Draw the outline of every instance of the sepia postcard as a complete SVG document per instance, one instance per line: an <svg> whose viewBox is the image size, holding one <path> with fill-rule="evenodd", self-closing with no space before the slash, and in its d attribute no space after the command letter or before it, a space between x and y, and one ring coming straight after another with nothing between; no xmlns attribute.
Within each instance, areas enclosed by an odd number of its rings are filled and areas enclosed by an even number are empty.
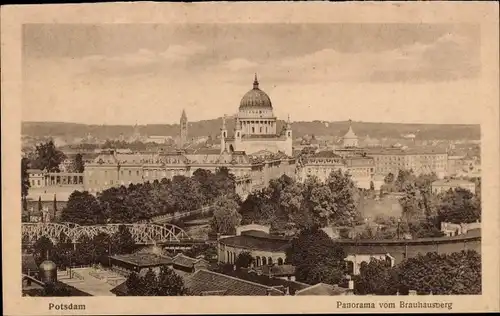
<svg viewBox="0 0 500 316"><path fill-rule="evenodd" d="M3 306L6 315L203 314L234 313L437 313L500 311L499 120L499 11L497 2L348 2L136 3L6 6L1 10Z"/></svg>

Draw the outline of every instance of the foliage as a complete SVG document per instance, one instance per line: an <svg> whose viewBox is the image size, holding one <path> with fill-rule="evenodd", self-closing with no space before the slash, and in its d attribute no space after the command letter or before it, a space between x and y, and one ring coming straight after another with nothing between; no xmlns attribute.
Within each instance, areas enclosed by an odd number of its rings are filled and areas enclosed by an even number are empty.
<svg viewBox="0 0 500 316"><path fill-rule="evenodd" d="M209 260L217 256L217 248L210 244L202 244L200 245L194 245L189 249L184 252L185 255L194 258L196 258L201 255L202 256L207 260Z"/></svg>
<svg viewBox="0 0 500 316"><path fill-rule="evenodd" d="M113 235L112 240L112 254L127 254L133 252L136 247L135 242L131 233L128 228L124 225L120 225L118 231Z"/></svg>
<svg viewBox="0 0 500 316"><path fill-rule="evenodd" d="M61 217L62 221L68 222L72 222L80 225L84 225L103 224L105 221L104 215L98 202L96 198L87 191L82 192L78 191L74 191L69 198L66 206L63 210Z"/></svg>
<svg viewBox="0 0 500 316"><path fill-rule="evenodd" d="M82 154L78 153L77 153L72 164L72 170L73 172L82 173L84 172L84 163Z"/></svg>
<svg viewBox="0 0 500 316"><path fill-rule="evenodd" d="M391 295L395 295L398 290L399 284L398 280L399 276L397 269L392 269L389 262L385 260L380 260L372 258L369 263L363 262L361 265L359 279L356 285L355 291L359 294Z"/></svg>
<svg viewBox="0 0 500 316"><path fill-rule="evenodd" d="M286 263L296 266L296 277L297 281L313 284L320 282L330 283L334 283L338 282L340 277L344 271L345 265L344 261L345 255L343 249L339 246L324 232L316 227L312 227L301 231L299 235L292 241L291 245L286 251Z"/></svg>
<svg viewBox="0 0 500 316"><path fill-rule="evenodd" d="M187 295L188 291L184 284L184 280L171 269L167 267L161 267L160 271L158 275L150 269L147 272L143 277L134 272L127 278L126 283L128 293L128 296L180 296Z"/></svg>
<svg viewBox="0 0 500 316"><path fill-rule="evenodd" d="M61 151L57 149L53 141L51 139L50 141L36 145L35 152L35 158L31 163L31 167L35 169L45 170L49 172L60 172L59 166L64 159L65 159L65 155Z"/></svg>
<svg viewBox="0 0 500 316"><path fill-rule="evenodd" d="M213 216L211 222L211 226L213 230L219 233L224 234L232 234L235 232L235 228L241 223L242 217L238 211L239 207L238 203L232 199L226 196L221 196L215 200L214 205L214 209Z"/></svg>
<svg viewBox="0 0 500 316"><path fill-rule="evenodd" d="M439 196L439 217L440 221L454 223L458 224L463 223L470 223L475 222L481 219L481 204L478 197L468 190L460 188L448 191L443 193Z"/></svg>
<svg viewBox="0 0 500 316"><path fill-rule="evenodd" d="M399 265L400 275L400 284L404 287L415 290L421 294L428 294L432 291L433 294L439 295L462 294L481 294L481 259L479 254L474 251L470 250L444 255L446 254L429 253L405 260Z"/></svg>
<svg viewBox="0 0 500 316"><path fill-rule="evenodd" d="M26 158L22 158L21 161L21 195L23 210L27 212L27 202L26 200L30 186L28 170L29 160Z"/></svg>
<svg viewBox="0 0 500 316"><path fill-rule="evenodd" d="M251 254L251 253L244 251L246 252L241 252L237 257L235 263L236 267L239 268L249 268L252 262L253 262L253 258Z"/></svg>
<svg viewBox="0 0 500 316"><path fill-rule="evenodd" d="M439 254L431 252L424 255L420 254L416 257L406 259L394 267L390 267L389 261L372 259L369 263L362 263L360 270L360 275L356 277L355 286L355 294L395 295L398 290L402 295L411 290L416 290L418 294L428 294L432 293L436 295L468 295L481 294L481 256L475 251L470 250L447 254Z"/></svg>
<svg viewBox="0 0 500 316"><path fill-rule="evenodd" d="M51 297L59 297L72 296L71 290L67 287L59 283L50 283L45 286L43 292L42 296Z"/></svg>
<svg viewBox="0 0 500 316"><path fill-rule="evenodd" d="M235 180L233 175L228 172L227 168L221 168L215 173L199 169L195 173L193 177L175 176L172 180L164 179L150 183L131 184L127 187L123 186L110 188L101 192L95 197L87 192L80 192L76 191L69 197L67 205L63 212L63 220L85 225L112 223L130 223L150 219L151 217L179 212L185 212L200 209L203 205L212 204L216 198L224 195L235 201L239 200L235 192Z"/></svg>

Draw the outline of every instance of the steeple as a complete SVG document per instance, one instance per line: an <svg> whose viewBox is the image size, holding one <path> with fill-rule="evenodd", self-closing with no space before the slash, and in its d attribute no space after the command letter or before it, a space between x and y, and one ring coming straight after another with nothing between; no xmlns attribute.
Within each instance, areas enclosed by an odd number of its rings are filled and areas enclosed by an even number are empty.
<svg viewBox="0 0 500 316"><path fill-rule="evenodd" d="M184 108L182 111L181 118L181 122L183 120L187 120L187 118Z"/></svg>
<svg viewBox="0 0 500 316"><path fill-rule="evenodd" d="M226 115L225 113L222 119L222 125L221 130L225 130L227 129L226 126Z"/></svg>
<svg viewBox="0 0 500 316"><path fill-rule="evenodd" d="M235 128L236 132L237 130L241 130L241 123L239 119L240 118L236 118L235 124Z"/></svg>
<svg viewBox="0 0 500 316"><path fill-rule="evenodd" d="M288 118L287 122L286 127L287 130L291 130L291 127L290 114L288 114Z"/></svg>
<svg viewBox="0 0 500 316"><path fill-rule="evenodd" d="M257 78L257 74L255 72L255 75L253 85L253 89L259 89L259 83Z"/></svg>

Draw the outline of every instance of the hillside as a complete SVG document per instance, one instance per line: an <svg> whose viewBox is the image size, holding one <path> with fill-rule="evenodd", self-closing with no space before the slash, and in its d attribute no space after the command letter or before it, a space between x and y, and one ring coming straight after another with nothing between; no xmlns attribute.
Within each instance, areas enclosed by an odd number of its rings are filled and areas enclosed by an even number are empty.
<svg viewBox="0 0 500 316"><path fill-rule="evenodd" d="M416 134L418 139L426 140L435 139L455 139L476 140L480 139L480 125L442 124L413 124L387 123L353 122L353 128L356 134L361 137L368 135L372 138L399 138L405 134L411 133ZM69 138L85 137L89 133L98 139L117 138L122 134L127 137L133 134L135 126L117 125L89 125L73 123L49 122L22 122L22 136L34 137L47 136ZM294 137L300 137L305 135L328 136L341 136L348 130L348 122L328 122L315 121L311 122L292 122ZM189 137L194 137L219 134L222 118L189 123ZM155 136L177 136L179 132L179 124L156 124L152 125L139 125L138 130L142 135ZM234 127L234 119L228 119L227 125L230 132ZM278 121L278 131L284 126L285 121Z"/></svg>

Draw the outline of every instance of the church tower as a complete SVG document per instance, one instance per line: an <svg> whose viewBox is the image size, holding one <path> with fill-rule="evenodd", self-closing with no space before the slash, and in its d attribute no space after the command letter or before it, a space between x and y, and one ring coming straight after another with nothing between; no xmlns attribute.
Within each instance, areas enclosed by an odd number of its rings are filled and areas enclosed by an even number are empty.
<svg viewBox="0 0 500 316"><path fill-rule="evenodd" d="M222 123L220 139L221 143L220 147L221 154L225 152L223 151L226 151L226 139L228 135L227 133L226 120L226 116L225 113L222 119Z"/></svg>
<svg viewBox="0 0 500 316"><path fill-rule="evenodd" d="M180 146L181 148L185 146L187 142L188 138L188 122L186 114L184 109L183 109L180 120Z"/></svg>

